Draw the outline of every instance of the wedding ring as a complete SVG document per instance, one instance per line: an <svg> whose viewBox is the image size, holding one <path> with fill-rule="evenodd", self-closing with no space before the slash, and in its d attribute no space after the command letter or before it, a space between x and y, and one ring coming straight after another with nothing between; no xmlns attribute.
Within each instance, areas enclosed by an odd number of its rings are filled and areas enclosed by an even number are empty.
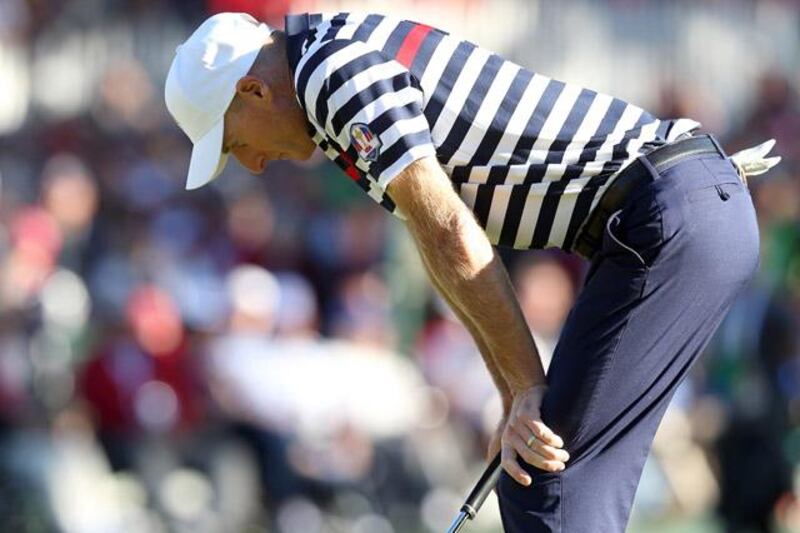
<svg viewBox="0 0 800 533"><path fill-rule="evenodd" d="M526 442L527 447L529 447L530 448L533 443L537 438L535 434L531 434L531 435Z"/></svg>

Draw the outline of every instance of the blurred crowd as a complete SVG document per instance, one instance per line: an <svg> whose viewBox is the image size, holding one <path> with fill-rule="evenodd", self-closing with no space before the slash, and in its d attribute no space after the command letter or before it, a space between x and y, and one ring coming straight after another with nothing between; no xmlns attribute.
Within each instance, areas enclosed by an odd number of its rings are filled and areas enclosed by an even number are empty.
<svg viewBox="0 0 800 533"><path fill-rule="evenodd" d="M0 0L0 78L8 89L0 121L0 531L135 532L139 531L412 533L444 530L471 482L481 473L487 439L499 416L500 402L470 336L429 286L406 232L319 154L304 164L277 162L257 179L232 162L212 186L187 194L182 188L191 147L163 108L161 87L172 49L210 12L246 9L278 26L293 3L214 0L202 2ZM714 517L717 532L800 531L800 273L800 81L777 69L761 72L749 102L718 136L729 153L774 137L784 162L772 173L749 181L761 226L762 260L759 275L735 305L688 381L680 388L660 428L637 495L633 526L677 517ZM575 257L553 250L522 253L504 250L503 255L546 369L563 323L580 289L587 265ZM702 99L665 83L654 111L658 116L703 118ZM97 66L69 60L70 49L101 51L113 41L128 52L98 59ZM490 497L474 530L500 531L496 505ZM92 40L97 17L114 31ZM52 77L20 73L31 63ZM86 38L77 43L64 36L78 28ZM96 81L96 91L83 92L84 78Z"/></svg>

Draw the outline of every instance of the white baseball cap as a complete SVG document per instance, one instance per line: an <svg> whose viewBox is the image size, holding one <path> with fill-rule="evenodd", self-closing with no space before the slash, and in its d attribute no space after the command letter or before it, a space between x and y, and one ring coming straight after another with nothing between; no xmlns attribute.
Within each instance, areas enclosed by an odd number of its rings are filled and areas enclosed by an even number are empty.
<svg viewBox="0 0 800 533"><path fill-rule="evenodd" d="M235 95L237 81L247 74L273 29L244 13L220 13L209 18L177 49L165 83L165 103L170 113L194 145L189 166L186 189L196 189L211 181L221 173L227 163L228 155L222 153L224 126L224 115Z"/></svg>

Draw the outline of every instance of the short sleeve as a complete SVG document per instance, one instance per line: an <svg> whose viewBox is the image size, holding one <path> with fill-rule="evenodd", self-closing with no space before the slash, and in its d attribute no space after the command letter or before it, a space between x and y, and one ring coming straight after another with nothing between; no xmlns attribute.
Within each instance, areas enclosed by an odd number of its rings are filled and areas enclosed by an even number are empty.
<svg viewBox="0 0 800 533"><path fill-rule="evenodd" d="M436 154L428 124L423 112L423 94L418 83L405 66L362 42L346 40L334 40L311 47L307 52L311 57L300 69L297 82L298 91L308 115L326 135L357 160L357 166L368 174L384 191L389 182L415 160Z"/></svg>

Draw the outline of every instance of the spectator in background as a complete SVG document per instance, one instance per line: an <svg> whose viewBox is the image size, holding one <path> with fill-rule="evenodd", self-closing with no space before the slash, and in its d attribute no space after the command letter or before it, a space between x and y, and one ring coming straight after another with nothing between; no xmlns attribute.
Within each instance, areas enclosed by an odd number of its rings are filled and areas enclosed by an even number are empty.
<svg viewBox="0 0 800 533"><path fill-rule="evenodd" d="M274 401L280 397L264 383L269 376L270 363L280 358L288 350L274 339L280 288L275 276L261 267L250 264L235 267L225 280L229 304L229 318L226 332L211 341L206 353L206 370L212 398L225 418L233 425L233 430L253 449L258 465L261 483L264 489L264 501L271 506L277 505L300 491L299 479L289 466L287 454L288 441L287 434L292 426L294 415L290 400Z"/></svg>
<svg viewBox="0 0 800 533"><path fill-rule="evenodd" d="M99 192L93 176L83 161L71 154L56 154L48 160L42 173L42 189L41 200L43 206L59 226L64 241L59 260L60 264L76 272L85 271L88 266L89 255L94 234L94 224L99 204Z"/></svg>
<svg viewBox="0 0 800 533"><path fill-rule="evenodd" d="M772 291L769 285L763 282L751 285L737 301L708 351L709 358L706 385L708 393L721 400L726 409L721 413L721 431L714 443L714 450L719 463L720 498L718 509L729 533L761 532L778 531L773 521L776 507L781 499L791 494L792 484L790 461L786 444L791 442L791 428L798 424L797 415L786 408L800 400L800 374L797 356L800 345L798 334L798 314L792 300L797 298L797 292ZM753 450L763 450L757 459Z"/></svg>
<svg viewBox="0 0 800 533"><path fill-rule="evenodd" d="M738 132L731 134L730 150L736 150L754 139L766 137L776 139L782 149L782 155L790 168L795 169L800 165L800 147L795 140L800 137L800 107L796 89L784 74L776 71L767 71L760 78L752 99L752 103Z"/></svg>
<svg viewBox="0 0 800 533"><path fill-rule="evenodd" d="M388 349L392 347L394 342L390 304L388 296L388 289L382 279L373 272L364 272L348 275L335 287L330 319L332 325L331 336L349 341Z"/></svg>
<svg viewBox="0 0 800 533"><path fill-rule="evenodd" d="M197 371L177 309L170 296L154 286L142 286L131 294L126 311L127 321L126 327L106 340L87 364L82 374L80 390L93 412L99 435L114 469L131 469L135 467L137 454L142 452L142 445L151 436L159 436L163 444L168 444L168 437L197 427L202 422L203 414Z"/></svg>
<svg viewBox="0 0 800 533"><path fill-rule="evenodd" d="M275 218L271 203L268 195L264 194L260 187L254 187L253 190L240 195L232 201L227 214L227 229L233 245L237 263L251 263L273 268L272 257L278 260L282 254L276 252L273 240L275 227Z"/></svg>
<svg viewBox="0 0 800 533"><path fill-rule="evenodd" d="M574 303L576 290L575 284L566 266L557 255L545 253L528 254L522 259L516 262L512 271L512 277L519 299L521 308L532 333L545 370L548 368L564 322Z"/></svg>
<svg viewBox="0 0 800 533"><path fill-rule="evenodd" d="M298 338L315 339L319 337L320 325L320 318L318 308L317 297L313 288L309 281L300 274L289 271L276 273L279 289L279 295L276 327L278 335L284 338Z"/></svg>
<svg viewBox="0 0 800 533"><path fill-rule="evenodd" d="M2 280L0 290L4 311L12 313L23 313L36 303L40 290L56 266L58 257L63 247L63 236L56 220L42 206L28 206L17 211L12 218L9 230L10 246L0 273Z"/></svg>

